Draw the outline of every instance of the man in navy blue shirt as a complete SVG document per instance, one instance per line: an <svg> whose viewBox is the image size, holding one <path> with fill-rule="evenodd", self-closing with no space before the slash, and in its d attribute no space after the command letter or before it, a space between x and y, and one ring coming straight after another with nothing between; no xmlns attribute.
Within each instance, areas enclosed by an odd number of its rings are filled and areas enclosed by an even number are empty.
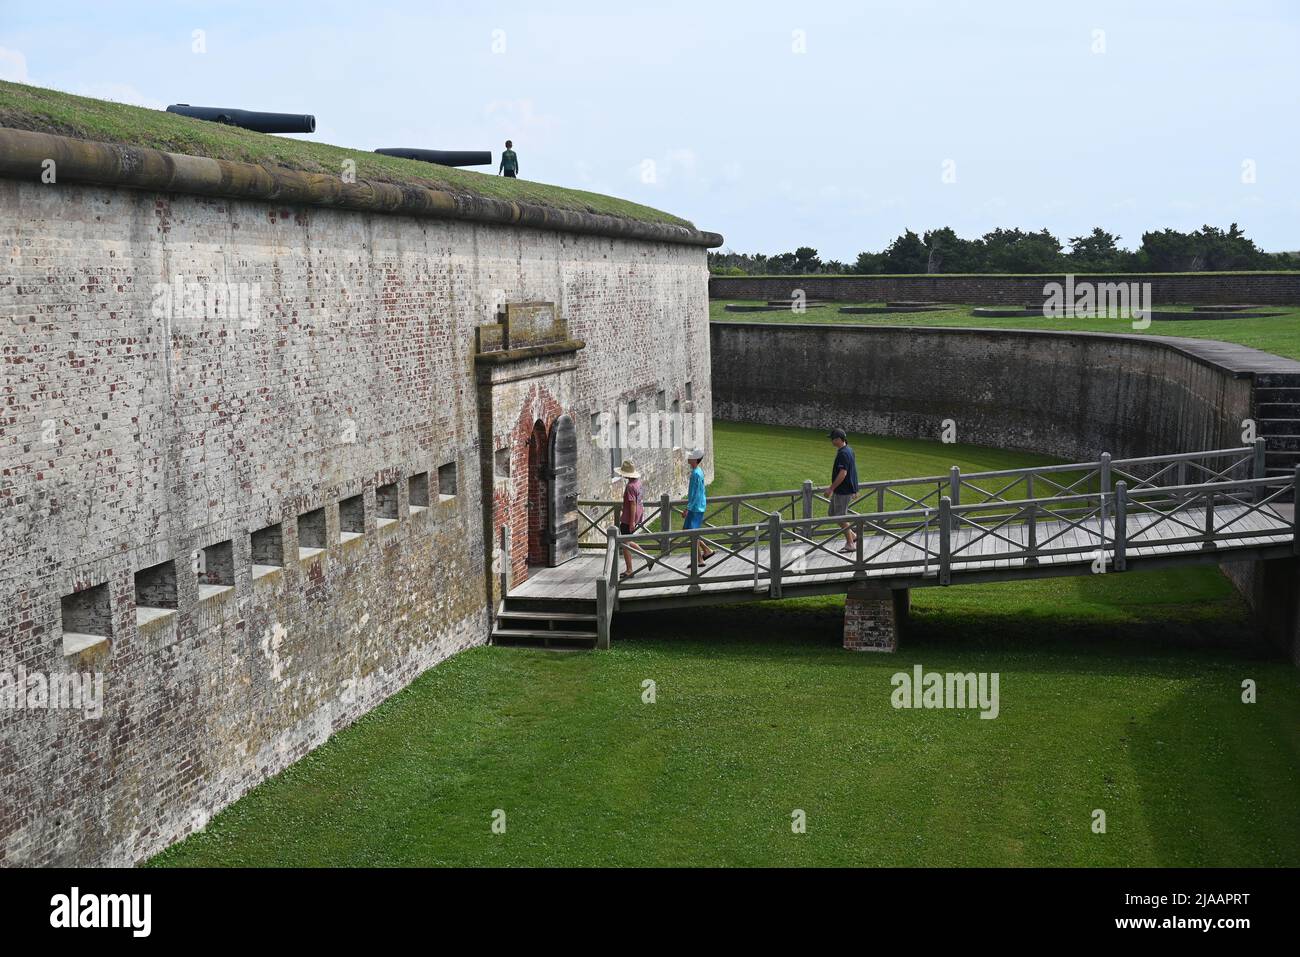
<svg viewBox="0 0 1300 957"><path fill-rule="evenodd" d="M824 490L830 501L829 516L848 515L850 505L858 490L855 455L852 449L847 443L845 430L837 428L830 432L829 437L837 450L832 469L831 484ZM841 552L856 552L856 536L851 526L845 523L840 525L844 532L846 543Z"/></svg>

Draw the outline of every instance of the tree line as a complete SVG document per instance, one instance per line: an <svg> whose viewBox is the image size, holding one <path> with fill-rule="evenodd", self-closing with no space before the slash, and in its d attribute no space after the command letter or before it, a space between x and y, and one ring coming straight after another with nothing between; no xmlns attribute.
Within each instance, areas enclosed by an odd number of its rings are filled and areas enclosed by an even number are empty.
<svg viewBox="0 0 1300 957"><path fill-rule="evenodd" d="M882 252L861 252L853 263L821 259L812 246L774 255L738 253L724 250L708 254L710 271L716 275L897 274L954 273L1169 272L1300 269L1300 252L1267 253L1259 248L1234 222L1226 231L1209 225L1188 233L1170 229L1143 233L1141 245L1134 251L1119 247L1120 237L1095 226L1090 234L1069 238L1067 247L1046 228L1035 232L999 228L974 239L963 239L949 226L919 234L909 229L892 241Z"/></svg>

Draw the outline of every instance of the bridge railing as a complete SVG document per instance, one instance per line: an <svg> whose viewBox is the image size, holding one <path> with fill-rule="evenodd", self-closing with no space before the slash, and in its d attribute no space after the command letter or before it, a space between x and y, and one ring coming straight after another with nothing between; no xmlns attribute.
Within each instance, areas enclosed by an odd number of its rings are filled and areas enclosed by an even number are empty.
<svg viewBox="0 0 1300 957"><path fill-rule="evenodd" d="M1293 510L1289 520L1277 506L1286 502L1300 485L1300 466L1287 476L1143 489L1126 493L1120 500L1123 527L1116 534L1121 551L1146 546L1162 547L1198 543L1205 551L1264 537L1260 530L1244 528L1245 520L1253 515L1264 515L1274 527L1283 520L1291 527L1296 553L1300 555L1300 527Z"/></svg>
<svg viewBox="0 0 1300 957"><path fill-rule="evenodd" d="M918 507L831 517L785 518L775 510L760 521L687 530L645 531L625 537L611 530L606 537L606 586L616 608L619 594L685 585L688 592L708 590L710 586L734 591L738 582L749 582L757 595L780 597L784 586L826 580L921 576L949 585L953 572L1086 559L1105 569L1125 570L1130 550L1197 544L1205 550L1231 547L1288 530L1299 555L1298 523L1275 508L1300 485L1300 466L1293 475L1231 479L1219 472L1209 481L1185 485L1149 485L1139 476L1136 487L1121 479L1111 489L1016 500L996 495L980 503L957 504L945 494L936 508ZM618 549L625 546L671 560L656 566L669 575L619 580L611 570ZM1244 527L1250 515L1266 515L1271 532ZM702 539L717 553L707 564L700 564L696 542ZM1186 457L1152 456L1155 474ZM843 528L856 532L854 548L843 550Z"/></svg>
<svg viewBox="0 0 1300 957"><path fill-rule="evenodd" d="M1066 499L1085 492L1113 493L1117 481L1125 481L1130 491L1264 476L1264 439L1259 439L1250 446L1116 460L1104 452L1097 461L962 473L956 465L945 475L860 483L858 492L849 505L849 514L884 514L891 511L937 509L941 498L948 497L953 505L1000 503L1029 500ZM728 530L766 521L773 512L788 520L809 520L826 514L830 500L809 480L797 489L709 497L703 526L735 546L743 540ZM604 548L606 529L617 525L622 502L610 500L578 500L579 540L583 547ZM647 502L638 532L666 532L681 526L686 500L663 495L655 502Z"/></svg>

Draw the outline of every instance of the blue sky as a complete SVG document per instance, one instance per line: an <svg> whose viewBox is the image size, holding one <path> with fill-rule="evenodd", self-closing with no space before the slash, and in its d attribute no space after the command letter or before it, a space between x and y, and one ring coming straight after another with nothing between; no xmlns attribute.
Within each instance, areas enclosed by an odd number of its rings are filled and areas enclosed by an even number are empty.
<svg viewBox="0 0 1300 957"><path fill-rule="evenodd" d="M900 231L949 225L968 236L999 226L1048 227L1063 239L1101 225L1135 246L1145 228L1240 224L1267 250L1300 250L1300 3L1253 2L857 2L463 3L37 3L0 0L0 77L160 108L174 102L316 114L318 140L365 149L396 146L500 151L504 138L514 139L524 177L621 196L669 210L726 236L729 249L772 253L811 244L825 257L851 261L862 249L879 249ZM193 53L193 31L204 30L206 53Z"/></svg>

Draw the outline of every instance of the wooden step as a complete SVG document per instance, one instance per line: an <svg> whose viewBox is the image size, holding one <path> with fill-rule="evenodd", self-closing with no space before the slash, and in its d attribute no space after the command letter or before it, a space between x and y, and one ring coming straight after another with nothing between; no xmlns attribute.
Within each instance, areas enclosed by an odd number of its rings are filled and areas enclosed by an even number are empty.
<svg viewBox="0 0 1300 957"><path fill-rule="evenodd" d="M592 639L596 637L594 633L588 632L567 631L540 629L507 629L497 628L493 630L493 634L513 638L550 638L573 639Z"/></svg>
<svg viewBox="0 0 1300 957"><path fill-rule="evenodd" d="M511 609L502 604L497 613L498 618L507 618L543 621L589 622L594 624L596 620L596 613L518 609Z"/></svg>
<svg viewBox="0 0 1300 957"><path fill-rule="evenodd" d="M493 644L506 645L521 645L594 649L597 641L596 632L577 632L531 629L514 629L494 628L491 635Z"/></svg>
<svg viewBox="0 0 1300 957"><path fill-rule="evenodd" d="M507 596L500 606L507 611L536 611L541 612L594 614L596 607L595 600L578 598L564 599L540 597Z"/></svg>
<svg viewBox="0 0 1300 957"><path fill-rule="evenodd" d="M1259 372L1254 374L1254 380L1256 387L1273 388L1300 387L1300 374L1280 372Z"/></svg>
<svg viewBox="0 0 1300 957"><path fill-rule="evenodd" d="M549 620L517 619L507 614L498 617L494 628L501 630L517 630L546 632L552 634L576 633L586 635L595 635L597 630L595 621L572 621L558 622Z"/></svg>
<svg viewBox="0 0 1300 957"><path fill-rule="evenodd" d="M1261 419L1295 418L1300 417L1300 398L1296 401L1282 402L1259 402L1256 406L1257 417Z"/></svg>
<svg viewBox="0 0 1300 957"><path fill-rule="evenodd" d="M1274 435L1285 435L1300 434L1300 419L1294 418L1272 418L1257 420L1259 432L1266 439Z"/></svg>

